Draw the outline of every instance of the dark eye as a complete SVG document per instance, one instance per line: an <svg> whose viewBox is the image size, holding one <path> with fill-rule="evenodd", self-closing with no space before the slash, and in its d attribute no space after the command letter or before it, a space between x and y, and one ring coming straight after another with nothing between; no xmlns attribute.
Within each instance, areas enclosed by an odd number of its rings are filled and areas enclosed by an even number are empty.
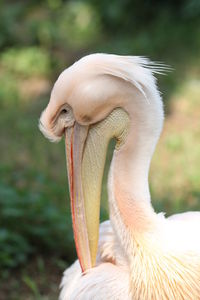
<svg viewBox="0 0 200 300"><path fill-rule="evenodd" d="M68 112L68 110L66 109L62 109L61 112L61 114L67 114Z"/></svg>

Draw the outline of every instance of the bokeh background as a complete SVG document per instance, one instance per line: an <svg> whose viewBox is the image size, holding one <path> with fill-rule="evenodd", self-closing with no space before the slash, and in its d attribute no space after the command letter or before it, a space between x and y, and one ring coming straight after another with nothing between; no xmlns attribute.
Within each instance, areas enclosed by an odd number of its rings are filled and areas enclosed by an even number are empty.
<svg viewBox="0 0 200 300"><path fill-rule="evenodd" d="M175 70L165 76L159 76L158 81L164 99L166 116L164 130L154 156L150 174L150 184L153 202L156 211L164 211L167 215L188 210L200 210L200 0L78 0L65 1L59 0L24 0L19 1L1 0L0 5L0 300L32 300L57 299L59 282L63 271L76 257L73 240L65 161L64 143L51 144L42 136L38 129L38 120L41 112L47 103L52 85L61 71L84 55L94 52L103 52L133 55L145 55L156 61L163 61ZM106 176L112 154L112 145L108 155L102 194L102 220L107 218Z"/></svg>

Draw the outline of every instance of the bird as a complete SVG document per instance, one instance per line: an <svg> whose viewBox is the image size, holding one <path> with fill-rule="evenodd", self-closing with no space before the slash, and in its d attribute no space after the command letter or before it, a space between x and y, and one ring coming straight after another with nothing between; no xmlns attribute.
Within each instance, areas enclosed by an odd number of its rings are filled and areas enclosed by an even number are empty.
<svg viewBox="0 0 200 300"><path fill-rule="evenodd" d="M156 75L165 73L167 67L161 63L156 63L143 56L128 56L99 53L94 53L81 58L61 73L54 85L48 104L42 113L39 122L39 126L44 136L54 142L58 142L64 135L65 141L68 178L70 190L72 220L75 244L78 258L64 273L61 283L60 300L87 300L94 299L101 300L106 299L113 300L200 300L200 212L196 211L178 214L166 217L164 213L157 213L152 206L148 177L151 160L163 127L164 117L163 101L157 86ZM108 144L113 137L116 142L112 157L108 178L108 188L109 220L99 225L99 216L102 180Z"/></svg>

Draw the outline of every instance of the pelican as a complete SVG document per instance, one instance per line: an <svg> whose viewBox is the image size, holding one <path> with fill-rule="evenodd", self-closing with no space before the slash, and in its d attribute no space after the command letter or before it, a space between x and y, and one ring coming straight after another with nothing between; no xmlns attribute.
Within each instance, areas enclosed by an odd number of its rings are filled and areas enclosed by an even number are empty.
<svg viewBox="0 0 200 300"><path fill-rule="evenodd" d="M84 57L62 72L52 90L50 100L40 119L40 129L46 137L52 141L59 141L64 134L65 138L70 193L72 217L74 236L78 259L72 266L65 271L61 284L60 300L120 299L149 300L200 300L200 212L188 212L167 217L162 213L156 213L152 207L148 181L148 176L151 159L162 129L164 117L162 100L156 84L154 74L163 72L165 68L143 57L131 56L121 56L109 54L92 54ZM99 226L99 215L102 179L108 143L114 137L116 144L109 172L108 185L110 220L103 223Z"/></svg>

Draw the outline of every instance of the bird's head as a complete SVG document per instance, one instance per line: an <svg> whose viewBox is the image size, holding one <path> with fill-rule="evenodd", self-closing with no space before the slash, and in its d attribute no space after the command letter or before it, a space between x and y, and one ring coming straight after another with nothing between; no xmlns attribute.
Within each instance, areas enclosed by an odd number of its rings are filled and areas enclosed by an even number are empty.
<svg viewBox="0 0 200 300"><path fill-rule="evenodd" d="M89 125L94 124L104 119L115 108L122 105L122 99L126 99L125 94L129 92L128 87L124 88L124 82L121 81L122 77L117 68L115 60L119 56L112 55L95 54L84 57L67 69L63 71L57 80L52 90L50 100L40 119L40 128L46 137L53 141L59 141L67 127L71 127L75 121L82 125Z"/></svg>
<svg viewBox="0 0 200 300"><path fill-rule="evenodd" d="M99 54L93 54L83 58L61 73L53 88L49 102L40 119L40 129L46 137L53 141L59 140L63 135L65 136L67 160L73 225L74 234L77 252L82 269L85 270L95 265L98 241L99 213L102 180L107 148L110 139L115 137L117 141L116 147L119 149L124 142L129 128L129 115L127 111L127 101L133 93L133 89L137 90L145 98L145 93L140 82L140 74L142 66L137 63L137 57L123 57L115 55ZM133 73L132 71L133 65L135 68ZM143 77L145 77L145 73L143 69Z"/></svg>

